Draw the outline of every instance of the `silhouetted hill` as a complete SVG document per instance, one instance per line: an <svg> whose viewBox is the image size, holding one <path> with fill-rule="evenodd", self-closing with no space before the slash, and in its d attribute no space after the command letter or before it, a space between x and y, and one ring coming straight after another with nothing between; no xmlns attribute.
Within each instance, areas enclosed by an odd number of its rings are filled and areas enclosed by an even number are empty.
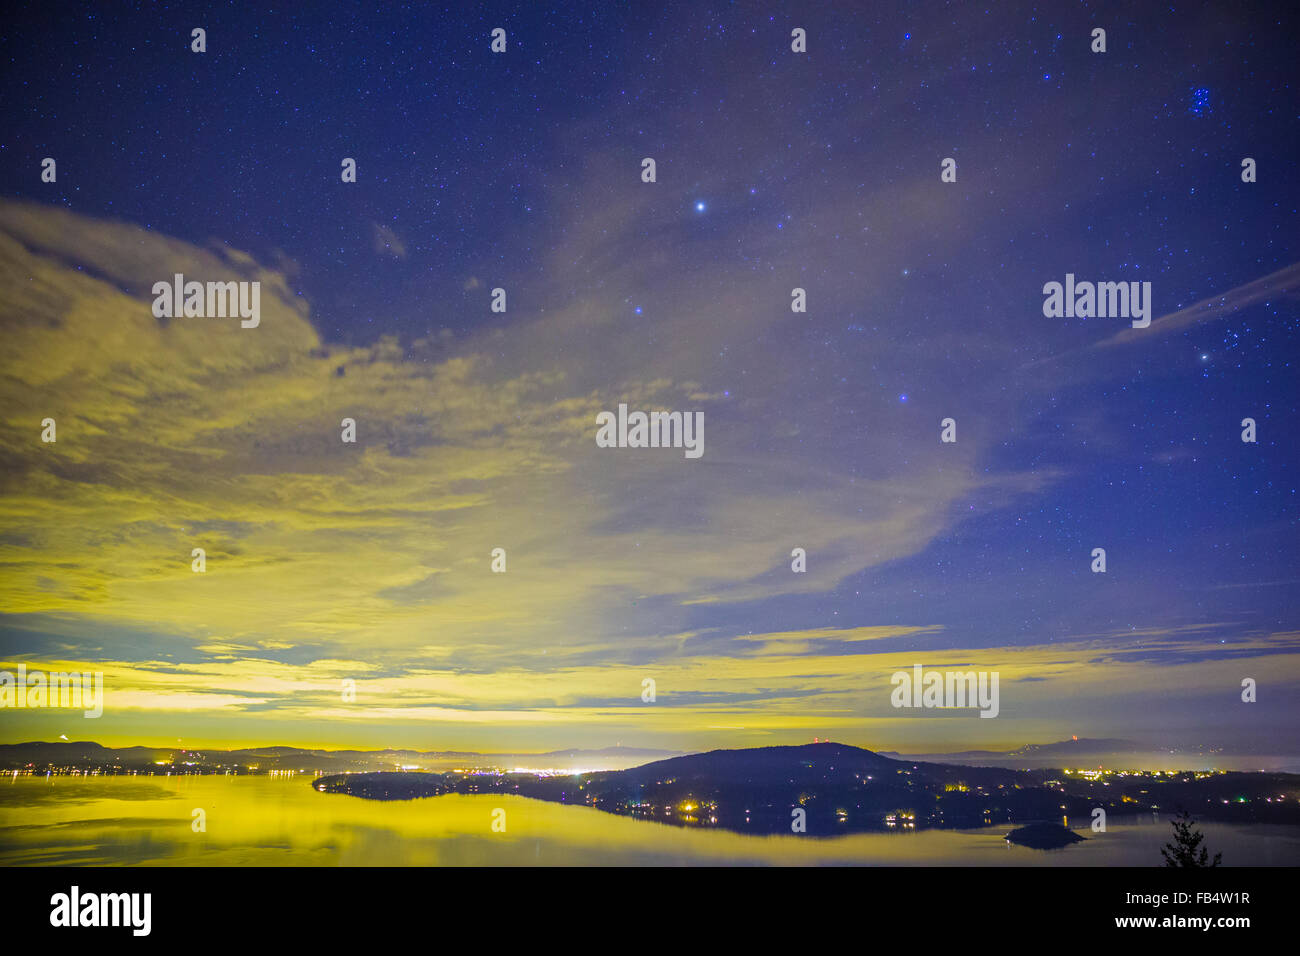
<svg viewBox="0 0 1300 956"><path fill-rule="evenodd" d="M161 759L168 759L174 751L137 746L122 748L107 748L97 743L86 741L59 741L55 742L34 742L0 745L0 767L12 769L24 767L30 764L42 766L60 766L86 768L106 766L117 764L123 766L148 766Z"/></svg>
<svg viewBox="0 0 1300 956"><path fill-rule="evenodd" d="M712 751L658 760L635 768L618 772L624 779L636 781L669 775L679 779L726 778L733 780L770 780L776 777L785 777L792 780L816 778L828 768L836 767L850 771L882 771L895 768L900 762L865 749L838 743L818 743L800 745ZM610 774L593 774L593 778L605 778Z"/></svg>

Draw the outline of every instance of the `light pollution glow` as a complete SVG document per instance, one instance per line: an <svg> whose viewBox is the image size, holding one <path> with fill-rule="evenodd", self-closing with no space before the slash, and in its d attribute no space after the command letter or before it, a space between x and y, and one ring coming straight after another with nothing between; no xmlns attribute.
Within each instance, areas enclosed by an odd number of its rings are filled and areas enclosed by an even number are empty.
<svg viewBox="0 0 1300 956"><path fill-rule="evenodd" d="M285 276L236 251L202 249L154 232L25 203L0 204L5 354L0 389L7 476L0 505L4 666L104 671L107 712L95 723L50 710L6 713L2 739L93 739L106 745L401 747L515 752L613 744L685 750L831 738L880 749L1004 748L1086 732L1094 737L1241 725L1224 669L1294 685L1300 675L1300 634L1156 615L1148 626L1050 627L1001 643L937 601L929 614L899 624L841 616L844 582L916 557L964 521L1033 498L1059 478L1049 470L989 472L977 458L982 425L969 422L957 447L928 439L902 454L909 426L880 413L858 439L870 467L849 472L761 451L766 435L797 428L776 382L750 385L749 411L705 386L711 332L695 327L677 362L620 353L611 329L582 305L496 333L357 347L324 344ZM706 407L711 418L709 456L698 463L596 450L590 424L613 396L644 407ZM998 721L900 713L889 708L889 674L923 661L928 668L998 669L1004 709ZM262 281L264 318L256 331L216 320L155 321L143 289L171 272ZM790 546L808 549L811 573L789 574ZM491 548L508 550L508 574L488 573ZM338 442L342 417L360 423L356 446ZM45 416L58 420L57 444L37 440ZM190 573L191 547L207 549L207 573ZM657 681L658 702L641 702L643 678ZM356 680L357 704L340 700L342 680ZM541 343L582 330L562 352ZM1151 713L1153 687L1169 710Z"/></svg>

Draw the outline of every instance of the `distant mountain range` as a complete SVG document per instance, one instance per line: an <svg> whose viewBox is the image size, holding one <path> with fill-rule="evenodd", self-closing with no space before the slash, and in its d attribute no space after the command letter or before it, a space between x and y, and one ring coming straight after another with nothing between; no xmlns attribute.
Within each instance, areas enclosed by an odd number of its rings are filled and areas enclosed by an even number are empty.
<svg viewBox="0 0 1300 956"><path fill-rule="evenodd" d="M0 768L12 770L29 768L106 769L155 769L162 764L173 764L195 771L223 772L230 769L244 772L287 771L314 773L379 771L404 769L447 770L458 768L483 768L533 770L587 770L620 769L676 754L677 752L616 746L597 749L575 749L536 754L488 754L460 751L423 751L388 749L376 751L308 749L280 746L227 750L140 747L108 748L94 742L34 742L0 745Z"/></svg>
<svg viewBox="0 0 1300 956"><path fill-rule="evenodd" d="M109 748L90 741L0 744L0 768L141 769L175 763L192 771L237 772L293 771L318 774L413 769L432 771L467 769L590 771L628 769L656 760L683 756L681 752L617 746L594 749L557 750L544 753L483 753L468 751L422 751L406 749L360 750L331 750L274 746L226 750L142 747ZM1120 739L1086 738L1023 746L1009 751L974 750L929 754L906 754L893 751L876 751L878 757L916 762L1013 769L1041 769L1060 768L1222 769L1300 772L1300 758L1240 752L1230 756L1209 750L1157 749Z"/></svg>
<svg viewBox="0 0 1300 956"><path fill-rule="evenodd" d="M1196 749L1158 748L1128 740L1099 738L1078 738L1044 744L1031 744L1008 751L971 750L945 753L909 754L881 750L883 755L905 760L1025 769L1100 767L1118 768L1267 770L1294 773L1300 772L1300 757L1282 747L1266 746L1249 746L1236 749L1231 755L1212 748Z"/></svg>
<svg viewBox="0 0 1300 956"><path fill-rule="evenodd" d="M915 755L905 755L894 752L880 751L884 755L900 759L920 759L935 760L940 757L945 758L940 762L950 762L959 759L1031 759L1078 755L1082 753L1117 753L1132 752L1137 749L1132 742L1120 739L1104 739L1075 739L1044 744L1032 744L1009 751L970 750L940 754L932 754L919 758Z"/></svg>

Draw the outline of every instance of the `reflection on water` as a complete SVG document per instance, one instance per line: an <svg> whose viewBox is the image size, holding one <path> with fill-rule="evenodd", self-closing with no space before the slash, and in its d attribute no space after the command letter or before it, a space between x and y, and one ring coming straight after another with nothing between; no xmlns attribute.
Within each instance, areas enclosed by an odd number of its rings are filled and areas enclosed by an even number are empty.
<svg viewBox="0 0 1300 956"><path fill-rule="evenodd" d="M750 836L714 830L692 830L616 816L585 807L566 806L509 796L447 796L407 802L382 803L313 791L309 777L0 777L0 864L273 866L476 865L878 864L883 865L1161 865L1159 848L1171 835L1167 822L1110 820L1109 833L1093 834L1078 820L1087 841L1058 851L1037 851L1005 843L1006 826L975 830L866 834L827 839L798 836ZM1300 865L1300 827L1202 824L1211 853L1222 849L1225 865ZM506 809L506 833L492 833L492 810ZM206 832L192 832L193 809L206 813Z"/></svg>

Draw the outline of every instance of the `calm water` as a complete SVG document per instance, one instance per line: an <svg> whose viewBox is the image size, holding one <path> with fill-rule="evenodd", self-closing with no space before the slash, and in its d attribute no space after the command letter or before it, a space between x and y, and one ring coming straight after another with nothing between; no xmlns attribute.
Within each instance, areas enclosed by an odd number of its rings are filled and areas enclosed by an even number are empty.
<svg viewBox="0 0 1300 956"><path fill-rule="evenodd" d="M1005 826L977 830L871 834L822 839L792 835L765 837L686 829L616 816L596 810L505 796L446 796L408 802L378 803L344 795L316 793L308 777L65 777L0 777L0 864L273 866L464 865L892 864L989 865L1160 865L1159 847L1170 838L1169 824L1112 820L1107 834L1093 834L1081 826L1087 842L1056 851L1037 851L1005 844ZM1203 824L1210 851L1223 850L1225 865L1300 865L1300 827L1247 825ZM492 810L506 809L506 833L491 832ZM192 832L192 810L206 811L206 833Z"/></svg>

